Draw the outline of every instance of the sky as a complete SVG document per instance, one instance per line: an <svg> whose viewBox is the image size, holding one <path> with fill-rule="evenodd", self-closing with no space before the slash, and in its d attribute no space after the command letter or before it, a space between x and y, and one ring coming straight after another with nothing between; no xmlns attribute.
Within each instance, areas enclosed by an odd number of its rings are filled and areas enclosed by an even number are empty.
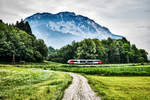
<svg viewBox="0 0 150 100"><path fill-rule="evenodd" d="M18 20L23 19L36 13L41 12L47 12L55 14L56 13L66 11L75 12L78 16L78 14L89 17L89 18L94 20L97 23L110 29L111 32L115 34L121 35L127 38L131 43L131 44L135 44L139 48L145 49L149 54L150 57L150 5L150 0L0 0L0 19L7 23L14 23Z"/></svg>

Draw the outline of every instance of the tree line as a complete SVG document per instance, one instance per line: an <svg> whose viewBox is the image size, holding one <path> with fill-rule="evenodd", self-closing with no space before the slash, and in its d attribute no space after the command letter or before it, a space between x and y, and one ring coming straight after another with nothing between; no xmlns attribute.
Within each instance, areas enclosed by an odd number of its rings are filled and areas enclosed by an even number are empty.
<svg viewBox="0 0 150 100"><path fill-rule="evenodd" d="M67 60L70 59L101 59L103 63L133 63L146 62L148 61L147 57L148 53L143 49L138 49L134 44L132 45L126 38L118 39L114 39L108 38L107 40L89 39L82 40L81 42L77 42L73 41L72 43L73 44L67 45L59 49L55 49L51 47L49 47L49 53L48 60L56 62L65 63L67 63Z"/></svg>
<svg viewBox="0 0 150 100"><path fill-rule="evenodd" d="M134 44L130 44L130 43L126 38L118 39L114 39L108 38L107 40L89 39L82 40L81 42L77 42L73 41L72 44L67 45L59 49L55 49L51 47L47 48L47 47L42 39L36 39L36 38L32 33L29 23L22 20L19 22L18 20L15 25L11 25L5 24L1 19L0 21L0 61L11 61L15 59L17 61L42 61L46 59L49 53L48 60L56 62L65 63L66 63L68 59L102 59L103 64L104 63L131 63L146 62L148 61L147 57L148 53L143 49L138 49Z"/></svg>
<svg viewBox="0 0 150 100"><path fill-rule="evenodd" d="M28 23L29 22L23 22L23 20L19 21L21 22L16 21L18 22L14 25L11 25L5 24L1 19L0 24L0 61L13 61L11 60L20 61L42 61L46 59L48 52L48 51L47 47L42 39L36 39L36 38L32 33L31 29Z"/></svg>

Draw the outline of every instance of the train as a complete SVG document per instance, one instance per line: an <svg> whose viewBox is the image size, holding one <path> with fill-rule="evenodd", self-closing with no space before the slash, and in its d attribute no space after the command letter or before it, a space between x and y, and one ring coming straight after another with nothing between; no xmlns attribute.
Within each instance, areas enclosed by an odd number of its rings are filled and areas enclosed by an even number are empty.
<svg viewBox="0 0 150 100"><path fill-rule="evenodd" d="M69 59L67 63L70 64L102 64L102 60L100 59Z"/></svg>

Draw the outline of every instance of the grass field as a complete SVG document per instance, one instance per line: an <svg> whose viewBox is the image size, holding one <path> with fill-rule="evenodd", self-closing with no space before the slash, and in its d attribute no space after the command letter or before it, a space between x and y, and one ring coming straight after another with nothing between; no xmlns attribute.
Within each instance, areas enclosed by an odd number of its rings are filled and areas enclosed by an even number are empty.
<svg viewBox="0 0 150 100"><path fill-rule="evenodd" d="M63 64L51 62L45 62L43 63L33 63L17 64L14 66L18 67L35 68L39 68L52 70L61 71L71 72L80 73L96 75L107 76L150 76L150 64L148 63L144 65L136 64L109 64L93 65L73 65ZM11 66L8 64L0 64L0 68L2 66Z"/></svg>
<svg viewBox="0 0 150 100"><path fill-rule="evenodd" d="M5 100L59 100L62 98L64 89L68 87L68 86L71 82L72 78L69 75L58 72L54 72L44 71L39 69L35 69L19 68L10 66L8 67L2 67L1 65L0 70L0 99Z"/></svg>
<svg viewBox="0 0 150 100"><path fill-rule="evenodd" d="M132 77L117 77L111 76L113 77L99 76L89 75L85 75L86 77L89 81L89 83L93 89L97 92L98 95L102 96L102 99L105 100L150 100L150 77L144 77L140 76Z"/></svg>
<svg viewBox="0 0 150 100"><path fill-rule="evenodd" d="M32 100L32 99L53 100L60 100L62 97L64 89L66 88L71 81L71 77L65 74L54 72L43 71L43 69L60 71L73 72L83 74L88 80L91 86L97 93L97 94L101 96L103 100L150 100L150 95L149 97L150 91L150 64L148 63L144 65L136 64L112 64L90 65L73 65L63 64L51 62L45 62L41 63L30 63L11 65L6 63L4 64L0 64L0 84L2 84L0 88L0 99L13 100L20 99L24 98ZM16 66L14 67L11 66Z"/></svg>
<svg viewBox="0 0 150 100"><path fill-rule="evenodd" d="M108 67L104 66L100 65L102 66L90 66L86 67L88 66L83 66L83 65L79 67L80 66L70 66L60 65L62 66L50 67L52 66L48 67L52 70L57 70L62 71L73 72L80 73L96 75L109 76L150 76L150 65L133 65L135 66L127 65L123 65L117 66L113 65Z"/></svg>
<svg viewBox="0 0 150 100"><path fill-rule="evenodd" d="M47 68L49 66L61 66L66 64L57 63L48 61L44 61L46 62L31 62L19 63L17 62L14 66L12 63L8 62L0 62L0 67L4 67L11 66L20 67L33 68Z"/></svg>

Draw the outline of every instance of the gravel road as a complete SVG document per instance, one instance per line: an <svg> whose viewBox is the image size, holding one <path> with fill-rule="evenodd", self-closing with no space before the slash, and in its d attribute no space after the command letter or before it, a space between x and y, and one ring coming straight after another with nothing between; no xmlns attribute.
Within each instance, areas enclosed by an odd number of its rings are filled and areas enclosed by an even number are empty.
<svg viewBox="0 0 150 100"><path fill-rule="evenodd" d="M62 100L101 100L101 98L97 96L94 92L90 87L86 78L80 75L73 73L69 73L73 78L72 84L70 85L68 89L66 89Z"/></svg>

